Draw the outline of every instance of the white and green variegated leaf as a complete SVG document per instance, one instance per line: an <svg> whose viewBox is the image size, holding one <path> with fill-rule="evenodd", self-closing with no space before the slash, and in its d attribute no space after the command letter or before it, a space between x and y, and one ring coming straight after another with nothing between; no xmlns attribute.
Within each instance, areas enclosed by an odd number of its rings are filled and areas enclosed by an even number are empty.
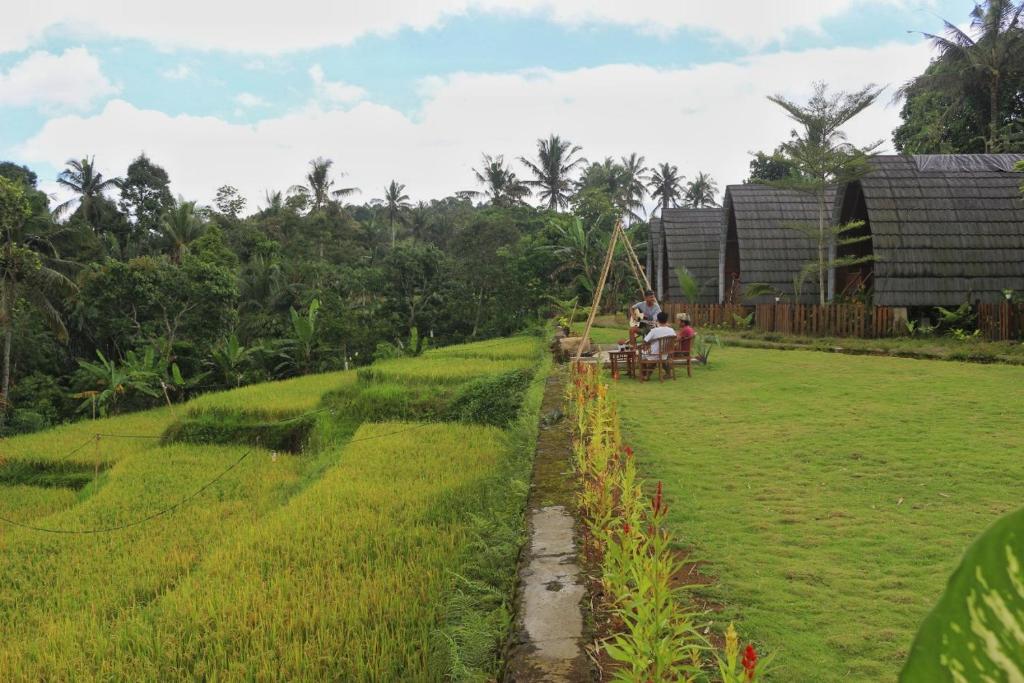
<svg viewBox="0 0 1024 683"><path fill-rule="evenodd" d="M999 519L975 541L952 576L940 601L924 621L917 635L900 679L902 683L1024 683L1024 508Z"/></svg>

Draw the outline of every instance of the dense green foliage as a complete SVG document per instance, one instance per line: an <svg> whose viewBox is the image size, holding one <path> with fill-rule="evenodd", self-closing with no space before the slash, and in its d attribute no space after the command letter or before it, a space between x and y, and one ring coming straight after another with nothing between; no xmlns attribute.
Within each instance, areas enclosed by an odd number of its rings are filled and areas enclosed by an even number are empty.
<svg viewBox="0 0 1024 683"><path fill-rule="evenodd" d="M58 207L36 188L37 176L29 169L7 162L0 164L0 216L4 253L0 269L0 333L8 344L0 395L0 435L32 431L73 418L120 413L182 401L206 391L367 364L376 358L415 356L431 346L489 338L531 327L551 311L550 297L590 299L615 219L640 220L649 184L649 170L637 154L589 164L570 141L555 136L539 141L535 157L519 159L525 177L520 179L503 158L486 156L476 177L485 190L412 205L405 186L396 179L384 188L383 197L360 205L347 203L354 193L328 158L313 159L300 182L284 192L268 192L264 206L244 216L246 202L230 184L220 187L210 207L170 193L172 180L157 161L140 154L118 178L103 175L95 158L71 159L57 181L72 198ZM619 308L637 289L624 259L617 259L604 299ZM636 249L645 249L646 225L631 229ZM671 177L660 189L671 200L683 191ZM704 202L714 193L713 183L698 188ZM532 187L544 209L527 205Z"/></svg>
<svg viewBox="0 0 1024 683"><path fill-rule="evenodd" d="M924 34L936 47L938 54L924 73L905 84L896 95L904 101L901 113L904 122L892 133L896 149L907 154L1024 152L1024 22L1022 18L1023 2L1008 0L983 0L972 9L970 26L962 29L959 22L945 21L945 32L941 35Z"/></svg>

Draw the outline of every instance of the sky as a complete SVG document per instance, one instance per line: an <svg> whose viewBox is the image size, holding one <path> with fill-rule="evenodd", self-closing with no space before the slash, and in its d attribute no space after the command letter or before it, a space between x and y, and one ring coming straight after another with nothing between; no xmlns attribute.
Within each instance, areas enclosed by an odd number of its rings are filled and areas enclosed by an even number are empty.
<svg viewBox="0 0 1024 683"><path fill-rule="evenodd" d="M962 24L973 4L966 0L736 0L727 5L689 0L296 0L288 2L183 0L173 3L37 0L7 9L0 30L0 159L25 164L37 172L42 189L60 196L54 179L69 158L92 157L105 176L119 176L141 152L168 170L174 193L208 204L222 184L237 186L254 210L265 204L265 193L301 183L311 158L332 158L338 185L360 187L356 202L379 198L394 178L416 202L477 188L473 173L483 154L502 155L525 177L517 157L534 155L538 139L554 132L580 146L589 161L640 153L649 165L671 162L688 178L708 171L723 189L746 178L751 152L772 149L787 137L793 125L767 95L806 99L814 81L824 80L835 90L854 90L870 83L889 86L879 102L846 128L853 143L883 141L888 149L900 109L890 102L892 90L925 68L934 53L919 32L940 32L943 18Z"/></svg>

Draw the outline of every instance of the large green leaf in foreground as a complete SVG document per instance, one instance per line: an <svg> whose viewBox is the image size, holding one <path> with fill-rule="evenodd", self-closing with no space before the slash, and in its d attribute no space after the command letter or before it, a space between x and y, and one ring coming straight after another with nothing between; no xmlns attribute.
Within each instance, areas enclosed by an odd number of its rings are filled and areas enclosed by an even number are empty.
<svg viewBox="0 0 1024 683"><path fill-rule="evenodd" d="M1000 519L981 535L968 550L937 605L924 621L917 635L901 678L902 683L972 683L977 681L1015 683L1024 681L1024 549L1024 508Z"/></svg>

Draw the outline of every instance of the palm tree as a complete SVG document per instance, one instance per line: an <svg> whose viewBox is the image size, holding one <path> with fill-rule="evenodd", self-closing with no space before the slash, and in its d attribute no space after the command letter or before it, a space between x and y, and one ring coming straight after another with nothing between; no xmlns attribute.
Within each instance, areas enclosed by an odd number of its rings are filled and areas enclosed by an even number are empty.
<svg viewBox="0 0 1024 683"><path fill-rule="evenodd" d="M56 219L68 213L76 206L84 219L95 231L99 232L100 202L105 199L104 193L109 189L119 187L119 178L106 179L97 171L92 157L79 160L71 159L66 162L67 166L58 176L56 183L73 192L75 196L56 207L52 212Z"/></svg>
<svg viewBox="0 0 1024 683"><path fill-rule="evenodd" d="M52 243L45 235L29 233L27 226L32 211L22 186L0 176L0 226L2 262L0 269L0 332L3 336L2 378L0 382L0 417L6 409L9 399L11 361L16 307L19 301L25 301L39 313L60 341L67 341L68 333L59 310L56 297L76 289L74 283L58 269L67 269L74 265L60 258Z"/></svg>
<svg viewBox="0 0 1024 683"><path fill-rule="evenodd" d="M485 194L493 205L507 207L523 203L524 198L529 196L531 192L527 184L516 177L515 173L505 164L503 155L492 156L487 154L482 154L483 165L481 170L473 169L476 181L485 187Z"/></svg>
<svg viewBox="0 0 1024 683"><path fill-rule="evenodd" d="M174 207L165 212L160 223L160 229L170 244L172 262L179 264L190 243L201 237L206 230L207 224L196 211L196 202L185 201L182 197L179 197Z"/></svg>
<svg viewBox="0 0 1024 683"><path fill-rule="evenodd" d="M338 199L350 196L359 192L358 188L351 187L332 190L335 181L330 178L330 169L333 164L333 160L317 157L309 162L311 169L306 176L306 185L295 185L288 189L291 195L304 195L311 204L311 211L315 212L327 206L332 197ZM342 173L339 177L343 177L347 174Z"/></svg>
<svg viewBox="0 0 1024 683"><path fill-rule="evenodd" d="M411 211L410 224L410 229L414 239L423 239L427 232L429 225L429 205L421 200Z"/></svg>
<svg viewBox="0 0 1024 683"><path fill-rule="evenodd" d="M404 194L405 185L392 180L389 186L385 188L384 204L389 220L391 232L391 244L393 248L396 241L395 219L401 220L403 213L407 211L411 208L410 199L408 195Z"/></svg>
<svg viewBox="0 0 1024 683"><path fill-rule="evenodd" d="M627 222L638 221L642 218L636 211L644 212L643 201L646 194L646 185L648 169L645 165L645 157L632 153L627 157L622 157L622 186L620 192L620 202L623 215L627 218Z"/></svg>
<svg viewBox="0 0 1024 683"><path fill-rule="evenodd" d="M662 162L657 169L652 172L648 185L652 199L659 200L662 210L678 206L678 202L683 193L682 187L683 177L679 175L677 166Z"/></svg>
<svg viewBox="0 0 1024 683"><path fill-rule="evenodd" d="M718 206L715 198L718 191L718 187L716 182L709 174L702 172L698 172L696 178L692 181L686 184L686 188L684 196L684 205L691 208L714 207Z"/></svg>
<svg viewBox="0 0 1024 683"><path fill-rule="evenodd" d="M537 145L537 159L536 163L523 157L518 158L534 176L533 180L525 181L528 185L540 188L538 193L541 200L546 204L548 209L556 211L568 206L573 186L573 182L570 176L575 169L586 162L585 158L576 156L582 151L580 147L553 134L547 139L539 139Z"/></svg>
<svg viewBox="0 0 1024 683"><path fill-rule="evenodd" d="M933 74L920 77L931 81L934 86L953 95L955 100L965 100L967 89L980 81L988 94L989 131L985 144L988 153L999 149L1001 122L1004 118L1001 106L1003 80L1020 62L1019 56L1024 49L1024 23L1022 17L1024 2L1017 5L1011 0L983 0L982 4L976 4L971 13L971 27L978 38L973 38L951 22L944 20L945 36L923 33L940 52L940 59L952 66L952 70L936 70ZM908 84L896 96L906 96Z"/></svg>
<svg viewBox="0 0 1024 683"><path fill-rule="evenodd" d="M273 191L267 190L265 193L265 199L267 206L265 210L267 213L274 214L278 213L284 208L284 202L283 193L280 191Z"/></svg>

